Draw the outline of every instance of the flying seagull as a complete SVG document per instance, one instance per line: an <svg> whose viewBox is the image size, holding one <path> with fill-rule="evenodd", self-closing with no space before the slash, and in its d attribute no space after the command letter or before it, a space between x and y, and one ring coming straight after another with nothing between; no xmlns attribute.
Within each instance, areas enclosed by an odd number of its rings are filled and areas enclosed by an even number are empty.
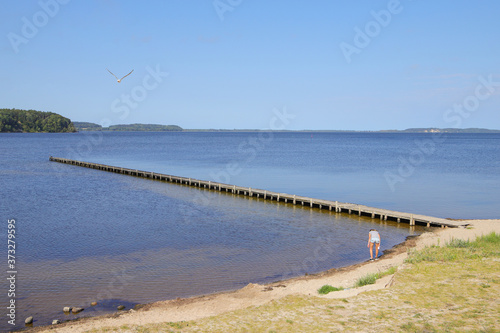
<svg viewBox="0 0 500 333"><path fill-rule="evenodd" d="M129 73L120 79L117 78L119 77L115 77L117 76L113 74L110 70L106 68L110 74L111 74L116 78L118 83L122 82L120 81L122 80L133 72L135 70L133 70Z"/></svg>

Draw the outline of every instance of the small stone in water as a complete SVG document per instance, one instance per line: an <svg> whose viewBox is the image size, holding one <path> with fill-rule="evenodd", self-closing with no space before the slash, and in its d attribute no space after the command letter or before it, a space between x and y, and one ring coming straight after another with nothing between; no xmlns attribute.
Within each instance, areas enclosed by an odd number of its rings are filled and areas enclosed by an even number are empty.
<svg viewBox="0 0 500 333"><path fill-rule="evenodd" d="M85 308L74 307L76 308L72 308L72 313L75 314L76 314L83 311L84 309Z"/></svg>

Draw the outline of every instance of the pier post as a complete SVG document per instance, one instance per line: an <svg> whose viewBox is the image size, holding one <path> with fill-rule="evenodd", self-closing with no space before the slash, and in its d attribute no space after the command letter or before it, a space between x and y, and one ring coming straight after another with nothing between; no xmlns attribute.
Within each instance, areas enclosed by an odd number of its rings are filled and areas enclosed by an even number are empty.
<svg viewBox="0 0 500 333"><path fill-rule="evenodd" d="M293 203L295 206L296 202L296 195L293 195Z"/></svg>

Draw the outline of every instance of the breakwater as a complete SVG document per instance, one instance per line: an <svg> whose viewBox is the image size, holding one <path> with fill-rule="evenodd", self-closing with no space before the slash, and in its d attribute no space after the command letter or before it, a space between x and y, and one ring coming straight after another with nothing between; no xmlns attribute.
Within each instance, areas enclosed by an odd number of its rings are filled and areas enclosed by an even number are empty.
<svg viewBox="0 0 500 333"><path fill-rule="evenodd" d="M276 192L248 187L244 187L216 182L152 172L94 163L55 157L50 156L49 160L55 162L126 175L173 183L222 192L228 192L236 195L260 198L265 200L288 203L295 205L307 206L311 208L325 209L339 213L352 214L356 214L360 216L368 216L374 219L397 221L399 223L407 223L411 226L416 225L423 225L429 227L463 227L468 224L463 221L457 221L417 214L394 211L350 203L346 203L335 201L325 200Z"/></svg>

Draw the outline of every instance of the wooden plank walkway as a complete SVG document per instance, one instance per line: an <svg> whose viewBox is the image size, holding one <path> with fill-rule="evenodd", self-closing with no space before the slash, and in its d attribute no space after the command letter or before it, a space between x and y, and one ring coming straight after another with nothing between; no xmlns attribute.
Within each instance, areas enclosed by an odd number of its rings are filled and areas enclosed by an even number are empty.
<svg viewBox="0 0 500 333"><path fill-rule="evenodd" d="M424 225L428 227L464 227L469 225L463 221L457 221L434 217L389 210L372 207L356 204L317 199L289 194L270 191L215 182L195 179L139 170L106 165L96 163L86 162L50 156L49 160L51 161L121 174L180 184L217 191L233 193L237 195L261 198L265 200L288 203L333 211L340 213L355 214L359 216L369 216L373 219L388 220L407 223L411 226L416 225Z"/></svg>

